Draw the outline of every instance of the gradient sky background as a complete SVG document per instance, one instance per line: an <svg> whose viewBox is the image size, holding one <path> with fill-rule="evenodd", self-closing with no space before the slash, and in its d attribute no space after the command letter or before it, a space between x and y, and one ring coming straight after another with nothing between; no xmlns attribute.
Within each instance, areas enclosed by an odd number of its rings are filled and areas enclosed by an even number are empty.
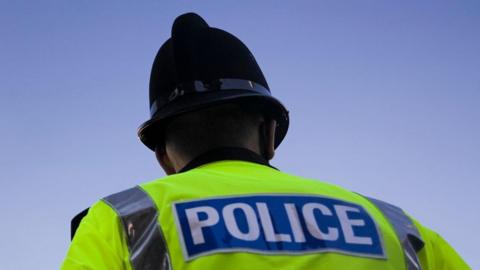
<svg viewBox="0 0 480 270"><path fill-rule="evenodd" d="M273 92L291 110L291 128L273 163L286 172L331 182L361 193L397 204L448 240L474 269L480 269L479 245L480 203L479 192L480 152L480 1L151 1L0 1L0 181L1 232L0 253L3 269L55 269L61 264L69 243L69 219L103 196L164 175L151 152L137 140L136 129L148 116L148 83L151 64L158 48L169 36L174 17L193 10L203 16L209 24L233 33L248 45L262 68Z"/></svg>

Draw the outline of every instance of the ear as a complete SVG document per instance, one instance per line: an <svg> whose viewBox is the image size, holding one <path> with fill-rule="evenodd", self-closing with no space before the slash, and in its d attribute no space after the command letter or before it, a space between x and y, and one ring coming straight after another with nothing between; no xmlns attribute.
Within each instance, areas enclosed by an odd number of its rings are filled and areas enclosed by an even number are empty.
<svg viewBox="0 0 480 270"><path fill-rule="evenodd" d="M266 156L267 159L269 160L273 159L275 152L275 136L277 124L276 120L271 119L266 121L265 122L265 128L264 141L265 143L264 148L264 152Z"/></svg>
<svg viewBox="0 0 480 270"><path fill-rule="evenodd" d="M157 147L156 145L155 150L156 157L160 165L167 175L171 175L176 173L176 171L174 167L172 162L168 156L166 151L164 147L158 146Z"/></svg>

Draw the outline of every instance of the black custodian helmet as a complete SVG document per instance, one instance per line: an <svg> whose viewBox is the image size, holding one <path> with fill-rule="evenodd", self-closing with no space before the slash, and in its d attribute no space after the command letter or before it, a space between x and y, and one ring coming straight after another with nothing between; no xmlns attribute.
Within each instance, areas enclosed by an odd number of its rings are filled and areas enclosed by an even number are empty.
<svg viewBox="0 0 480 270"><path fill-rule="evenodd" d="M223 30L210 27L199 15L192 13L187 13L176 18L172 28L172 36L161 47L156 56L152 67L149 90L150 96L150 111L151 119L140 126L138 134L142 142L153 151L159 142L163 143L163 131L169 119L178 115L225 103L234 103L255 108L266 116L276 120L278 125L276 130L275 149L279 145L287 133L289 122L288 111L278 100L271 96L270 90L262 72L254 57L249 50L238 38Z"/></svg>

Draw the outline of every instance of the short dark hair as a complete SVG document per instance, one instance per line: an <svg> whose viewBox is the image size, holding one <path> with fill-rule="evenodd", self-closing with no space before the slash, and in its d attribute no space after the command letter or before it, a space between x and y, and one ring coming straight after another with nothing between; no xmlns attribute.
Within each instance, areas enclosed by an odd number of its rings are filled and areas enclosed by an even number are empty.
<svg viewBox="0 0 480 270"><path fill-rule="evenodd" d="M180 155L193 158L194 156L215 148L222 147L240 147L245 146L246 142L254 136L258 136L258 127L262 120L262 113L247 106L243 106L238 104L223 104L193 112L183 114L172 119L165 129L165 144L170 144Z"/></svg>

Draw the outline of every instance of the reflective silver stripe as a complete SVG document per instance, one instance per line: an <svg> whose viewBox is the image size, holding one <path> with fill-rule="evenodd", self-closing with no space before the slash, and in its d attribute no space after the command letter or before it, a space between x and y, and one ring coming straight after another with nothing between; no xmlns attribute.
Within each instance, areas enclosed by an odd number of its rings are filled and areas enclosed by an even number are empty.
<svg viewBox="0 0 480 270"><path fill-rule="evenodd" d="M367 197L366 198L370 201L377 206L377 207L384 215L388 219L390 223L393 227L403 247L407 270L421 270L421 266L417 254L423 247L424 243L417 229L410 218L406 215L402 209L390 204L383 201Z"/></svg>
<svg viewBox="0 0 480 270"><path fill-rule="evenodd" d="M171 265L167 247L158 223L158 212L155 204L146 192L138 186L103 198L103 201L112 207L117 213L121 219L123 226L130 254L130 259L133 270L145 269L158 270L171 269Z"/></svg>

